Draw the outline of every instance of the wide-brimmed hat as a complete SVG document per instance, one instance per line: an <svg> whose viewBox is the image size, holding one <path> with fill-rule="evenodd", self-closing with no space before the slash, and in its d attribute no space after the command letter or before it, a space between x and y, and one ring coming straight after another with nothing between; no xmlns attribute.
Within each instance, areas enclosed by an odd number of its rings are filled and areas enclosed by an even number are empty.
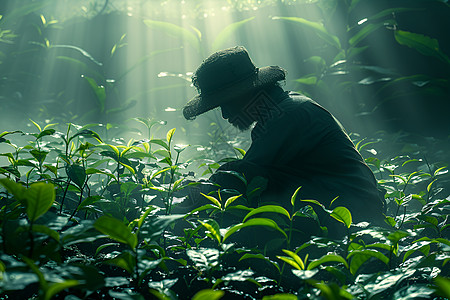
<svg viewBox="0 0 450 300"><path fill-rule="evenodd" d="M274 84L285 79L286 71L280 67L276 66L270 66L257 68L251 60L246 49L241 46L237 46L216 52L203 61L192 77L193 84L197 89L198 95L191 99L183 108L183 114L186 119L190 120L201 114L221 105L229 100L256 89Z"/></svg>

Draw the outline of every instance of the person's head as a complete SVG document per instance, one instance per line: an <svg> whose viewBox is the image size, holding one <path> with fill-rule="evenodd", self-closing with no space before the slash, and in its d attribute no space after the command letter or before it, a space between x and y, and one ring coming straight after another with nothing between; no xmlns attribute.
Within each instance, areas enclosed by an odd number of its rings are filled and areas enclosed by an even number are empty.
<svg viewBox="0 0 450 300"><path fill-rule="evenodd" d="M248 106L249 101L253 101L260 91L278 85L278 82L285 79L285 70L277 66L273 66L258 68L252 62L245 48L241 46L237 46L216 52L203 61L192 77L193 85L197 88L198 94L186 104L183 110L184 117L189 120L193 119L197 116L214 108L220 106L222 111L222 116L235 126L243 130L248 128L255 120L250 112L245 110Z"/></svg>

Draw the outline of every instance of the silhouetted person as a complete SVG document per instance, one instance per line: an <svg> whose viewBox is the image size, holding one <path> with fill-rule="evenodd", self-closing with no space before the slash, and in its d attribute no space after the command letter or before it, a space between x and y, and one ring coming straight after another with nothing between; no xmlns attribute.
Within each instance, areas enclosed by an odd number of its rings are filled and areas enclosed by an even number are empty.
<svg viewBox="0 0 450 300"><path fill-rule="evenodd" d="M352 212L354 223L364 221L379 223L383 220L383 200L379 193L374 175L361 156L339 122L325 109L311 99L294 92L286 92L280 87L279 82L285 80L285 70L277 66L256 68L244 47L235 47L213 53L199 67L191 79L199 94L189 101L183 109L184 117L189 120L216 107L220 107L224 118L233 125L242 130L248 129L256 123L251 133L252 143L243 159L223 165L218 171L235 171L242 174L250 182L253 177L261 176L269 181L259 204L276 203L289 207L291 194L301 185L298 199L315 199L329 208L332 200L338 197L331 205L331 209L337 206L345 206ZM233 188L245 194L245 186L233 176L218 172L209 179L225 188ZM334 226L332 221L327 220L325 225ZM315 206L316 212L322 210Z"/></svg>

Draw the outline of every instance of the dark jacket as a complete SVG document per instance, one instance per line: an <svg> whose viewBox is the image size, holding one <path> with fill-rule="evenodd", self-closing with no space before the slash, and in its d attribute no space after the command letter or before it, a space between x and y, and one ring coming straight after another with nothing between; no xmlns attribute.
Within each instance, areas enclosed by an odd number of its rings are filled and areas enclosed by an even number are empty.
<svg viewBox="0 0 450 300"><path fill-rule="evenodd" d="M284 92L280 87L267 94L265 104L261 106L261 113L258 121L251 134L252 142L251 146L242 160L224 165L219 170L233 170L244 174L248 181L257 176L262 176L268 179L268 185L262 196L263 202L275 202L286 206L290 206L290 197L297 188L301 186L297 199L312 199L317 200L331 209L337 206L345 206L351 211L354 222L369 221L380 223L383 218L383 200L377 188L377 183L372 172L359 153L341 125L328 111L312 100L302 95L291 92ZM229 184L220 176L212 176L211 180L223 185ZM330 208L331 200L337 197Z"/></svg>

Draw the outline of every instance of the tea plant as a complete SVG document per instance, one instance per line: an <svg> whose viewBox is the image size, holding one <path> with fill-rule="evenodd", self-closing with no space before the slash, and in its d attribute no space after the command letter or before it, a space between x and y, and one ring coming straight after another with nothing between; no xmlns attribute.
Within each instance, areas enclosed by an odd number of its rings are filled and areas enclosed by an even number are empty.
<svg viewBox="0 0 450 300"><path fill-rule="evenodd" d="M375 150L366 151L367 147L383 144L363 141L357 144L359 151L371 154L365 160L373 167L381 187L385 188L387 201L386 226L376 227L366 222L354 224L348 208L338 207L330 210L314 199L302 199L300 186L292 196L289 207L258 202L258 195L264 188L264 181L259 178L251 182L239 177L248 188L244 195L212 185L188 180L187 162L181 162L183 152L188 146L174 144L176 128L168 131L164 139L154 138L149 131L156 123L149 120L138 120L148 125L148 139L124 141L120 139L109 140L97 133L105 128L97 125L51 124L44 127L33 121L36 132L10 131L0 134L0 142L12 150L1 154L6 164L1 167L1 218L0 289L3 297L16 298L94 298L144 299L154 297L162 299L192 299L246 296L265 299L276 297L284 299L370 299L382 297L404 299L448 297L448 272L446 266L449 260L448 220L449 210L447 166L422 160L419 154L413 157L378 158ZM322 223L320 210L336 221L335 226L341 226L343 234L339 240L327 236L328 230ZM316 224L317 231L311 236L304 232L298 222ZM183 206L191 197L203 200L187 208ZM14 139L20 140L25 146L15 145Z"/></svg>

